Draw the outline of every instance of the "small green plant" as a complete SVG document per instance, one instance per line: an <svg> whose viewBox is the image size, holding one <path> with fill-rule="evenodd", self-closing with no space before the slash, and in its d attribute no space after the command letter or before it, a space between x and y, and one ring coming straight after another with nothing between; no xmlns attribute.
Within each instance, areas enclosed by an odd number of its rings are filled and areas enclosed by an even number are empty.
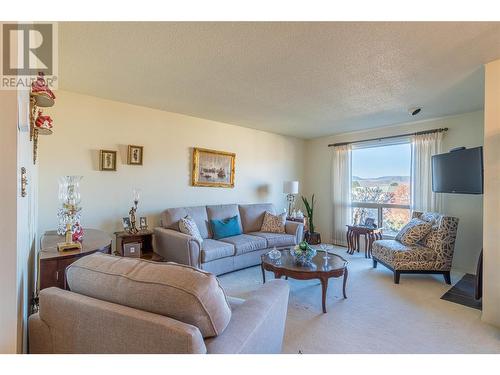
<svg viewBox="0 0 500 375"><path fill-rule="evenodd" d="M315 203L315 195L313 194L311 199L311 203L309 205L309 202L307 198L303 196L301 196L304 206L306 210L307 216L309 223L309 229L311 233L315 233L315 228L313 220L314 209Z"/></svg>

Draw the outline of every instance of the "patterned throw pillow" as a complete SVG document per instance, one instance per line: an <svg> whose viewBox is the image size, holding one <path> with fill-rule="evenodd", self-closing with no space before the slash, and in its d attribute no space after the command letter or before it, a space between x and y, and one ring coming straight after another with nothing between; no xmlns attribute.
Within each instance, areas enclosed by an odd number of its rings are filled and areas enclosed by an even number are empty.
<svg viewBox="0 0 500 375"><path fill-rule="evenodd" d="M179 224L179 228L181 232L191 236L193 237L201 243L203 242L203 239L195 222L189 215L185 216L185 217L180 219Z"/></svg>
<svg viewBox="0 0 500 375"><path fill-rule="evenodd" d="M408 246L414 245L420 241L430 232L433 224L416 218L414 218L403 227L397 235L395 239Z"/></svg>
<svg viewBox="0 0 500 375"><path fill-rule="evenodd" d="M285 233L286 214L284 213L278 215L274 215L266 211L261 229L261 232L280 233Z"/></svg>

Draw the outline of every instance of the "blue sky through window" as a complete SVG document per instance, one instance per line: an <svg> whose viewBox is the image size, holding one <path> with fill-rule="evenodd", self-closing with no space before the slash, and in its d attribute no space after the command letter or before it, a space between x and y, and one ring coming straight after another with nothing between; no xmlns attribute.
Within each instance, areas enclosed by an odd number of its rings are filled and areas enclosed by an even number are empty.
<svg viewBox="0 0 500 375"><path fill-rule="evenodd" d="M409 142L405 144L400 144L376 147L354 149L352 152L352 175L363 178L374 178L384 176L410 176L411 152L411 146Z"/></svg>

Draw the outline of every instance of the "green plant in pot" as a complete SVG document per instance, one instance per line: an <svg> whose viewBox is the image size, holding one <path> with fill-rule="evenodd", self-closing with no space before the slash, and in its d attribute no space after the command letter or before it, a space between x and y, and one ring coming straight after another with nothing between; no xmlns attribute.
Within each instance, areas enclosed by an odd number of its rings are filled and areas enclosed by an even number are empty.
<svg viewBox="0 0 500 375"><path fill-rule="evenodd" d="M309 231L305 235L305 239L307 243L315 245L321 243L321 237L319 233L315 232L314 217L315 200L315 196L313 193L310 204L306 197L302 196L301 197L306 211L306 215L308 219L309 227Z"/></svg>

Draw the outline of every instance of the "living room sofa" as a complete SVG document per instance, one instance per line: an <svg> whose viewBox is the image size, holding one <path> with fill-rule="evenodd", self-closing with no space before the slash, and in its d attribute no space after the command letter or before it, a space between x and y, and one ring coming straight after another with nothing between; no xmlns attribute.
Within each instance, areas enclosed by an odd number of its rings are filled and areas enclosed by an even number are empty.
<svg viewBox="0 0 500 375"><path fill-rule="evenodd" d="M223 205L171 208L164 211L161 216L161 227L154 228L155 251L166 260L199 268L213 273L217 275L260 264L260 256L274 247L283 248L294 246L302 240L303 234L303 223L287 221L285 227L285 233L268 233L260 231L266 211L276 215L276 210L273 204L228 204ZM213 239L213 235L209 224L211 219L225 219L237 216L242 234L217 240ZM201 243L193 237L179 231L179 220L187 215L191 216L198 228L203 239Z"/></svg>
<svg viewBox="0 0 500 375"><path fill-rule="evenodd" d="M96 253L79 259L66 269L69 291L53 287L40 291L39 312L29 317L29 351L33 354L99 354L103 353L124 354L153 354L157 353L178 354L264 354L281 352L287 311L289 291L288 283L283 280L274 280L263 285L244 300L227 296L214 275L192 267L170 263L156 262Z"/></svg>

